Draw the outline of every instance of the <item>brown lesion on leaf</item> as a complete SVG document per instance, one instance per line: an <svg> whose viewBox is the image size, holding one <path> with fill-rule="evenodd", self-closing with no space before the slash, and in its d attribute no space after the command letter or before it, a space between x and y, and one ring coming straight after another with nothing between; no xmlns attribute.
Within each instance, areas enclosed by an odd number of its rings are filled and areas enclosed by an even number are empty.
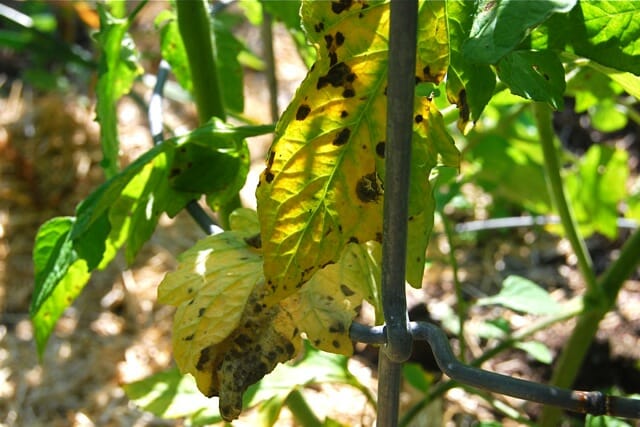
<svg viewBox="0 0 640 427"><path fill-rule="evenodd" d="M383 237L383 236L382 232L376 232L375 239L378 243L382 243Z"/></svg>
<svg viewBox="0 0 640 427"><path fill-rule="evenodd" d="M377 143L375 149L376 153L380 158L384 158L385 156L385 141L381 141Z"/></svg>
<svg viewBox="0 0 640 427"><path fill-rule="evenodd" d="M424 119L424 118L421 114L417 114L414 118L415 123L417 124L421 123Z"/></svg>
<svg viewBox="0 0 640 427"><path fill-rule="evenodd" d="M335 323L329 326L329 332L332 333L336 333L341 334L346 332L346 329L344 324L340 322L335 322Z"/></svg>
<svg viewBox="0 0 640 427"><path fill-rule="evenodd" d="M345 40L344 34L338 31L336 34L335 38L336 46L338 47L342 46Z"/></svg>
<svg viewBox="0 0 640 427"><path fill-rule="evenodd" d="M383 194L383 190L375 171L371 173L364 176L359 179L356 185L356 194L360 201L367 203L377 202Z"/></svg>
<svg viewBox="0 0 640 427"><path fill-rule="evenodd" d="M321 20L321 22L315 24L314 26L314 30L319 33L323 31L324 29L324 24Z"/></svg>
<svg viewBox="0 0 640 427"><path fill-rule="evenodd" d="M264 178L267 183L271 183L275 177L275 176L271 171L275 158L276 152L274 151L270 151L268 159L266 168L263 174Z"/></svg>
<svg viewBox="0 0 640 427"><path fill-rule="evenodd" d="M346 118L349 114L346 110L342 110L340 114L340 118Z"/></svg>
<svg viewBox="0 0 640 427"><path fill-rule="evenodd" d="M340 62L333 65L329 70L326 75L319 77L316 87L319 90L329 85L333 87L343 87L343 97L348 98L355 96L355 91L353 87L353 83L357 78L356 74L352 72L351 68L343 62Z"/></svg>
<svg viewBox="0 0 640 427"><path fill-rule="evenodd" d="M347 10L352 6L353 0L340 0L336 1L332 1L331 9L333 13L338 14L342 13L343 11Z"/></svg>
<svg viewBox="0 0 640 427"><path fill-rule="evenodd" d="M432 74L429 64L428 66L423 67L422 71L423 75L422 81L426 82L430 82L435 84L439 84L442 80L444 77L444 72L440 72L436 74Z"/></svg>
<svg viewBox="0 0 640 427"><path fill-rule="evenodd" d="M340 344L338 340L333 340L332 343L333 347L337 349L339 349L340 348Z"/></svg>
<svg viewBox="0 0 640 427"><path fill-rule="evenodd" d="M256 249L261 249L262 246L261 237L259 233L252 236L247 237L243 239L247 245L248 245Z"/></svg>
<svg viewBox="0 0 640 427"><path fill-rule="evenodd" d="M338 133L332 143L335 146L341 146L345 144L349 141L349 139L351 132L349 128L344 128Z"/></svg>
<svg viewBox="0 0 640 427"><path fill-rule="evenodd" d="M470 120L470 109L467 100L466 89L461 89L458 95L458 100L456 104L460 112L460 119L465 123Z"/></svg>
<svg viewBox="0 0 640 427"><path fill-rule="evenodd" d="M354 295L355 293L353 290L346 285L345 284L341 284L340 287L340 289L343 295L347 297Z"/></svg>
<svg viewBox="0 0 640 427"><path fill-rule="evenodd" d="M310 106L306 104L301 104L296 112L296 120L301 121L305 119L307 117L311 110Z"/></svg>
<svg viewBox="0 0 640 427"><path fill-rule="evenodd" d="M359 243L359 239L357 237L353 236L349 238L348 243L354 243L358 244Z"/></svg>

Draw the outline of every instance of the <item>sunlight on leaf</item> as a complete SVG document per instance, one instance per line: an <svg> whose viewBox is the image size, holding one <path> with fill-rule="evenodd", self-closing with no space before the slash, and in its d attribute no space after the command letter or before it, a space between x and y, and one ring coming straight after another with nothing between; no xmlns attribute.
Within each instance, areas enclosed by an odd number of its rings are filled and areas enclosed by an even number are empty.
<svg viewBox="0 0 640 427"><path fill-rule="evenodd" d="M566 85L564 71L562 64L554 52L548 51L534 51L516 50L508 54L497 63L497 72L499 79L508 86L512 93L531 100L545 102L556 110L563 108L563 97Z"/></svg>
<svg viewBox="0 0 640 427"><path fill-rule="evenodd" d="M463 54L472 62L480 64L494 64L514 49L531 29L543 22L555 13L569 12L576 5L576 0L544 0L532 1L510 0L481 0L476 3L476 12L469 38L463 47Z"/></svg>
<svg viewBox="0 0 640 427"><path fill-rule="evenodd" d="M270 299L278 300L296 291L322 266L337 261L345 244L382 240L382 216L386 107L388 3L354 3L304 2L301 11L303 24L311 41L317 46L319 59L314 65L278 124L265 171L262 175L257 193L262 236L265 247L265 272ZM424 2L419 10L420 46L415 81L429 81L437 83L443 78L448 66L446 21L443 2ZM424 139L428 131L448 135L439 121L431 119L440 116L427 98L419 98L416 103L414 150L434 154L446 144L449 153L456 150L449 138L441 145ZM429 197L428 183L429 167L423 167L419 176L412 175L412 179L421 181L423 191L413 203L415 217L421 215ZM431 218L423 218L414 230L420 241L419 247L409 249L421 258L426 246L423 236L427 235ZM416 286L421 281L423 262L413 262L420 267L411 268L410 282ZM427 210L426 217L433 217Z"/></svg>
<svg viewBox="0 0 640 427"><path fill-rule="evenodd" d="M318 347L348 355L354 350L347 332L364 298L378 307L379 245L373 242L367 245L350 244L338 263L325 266L298 292L276 305L266 302L261 243L254 239L257 228L257 214L247 209L241 209L231 213L230 220L234 230L205 238L183 254L177 270L167 274L158 289L158 301L178 307L174 320L173 339L174 357L182 373L191 373L195 378L199 389L207 396L220 396L220 410L224 418L229 420L237 417L241 409L243 394L249 386L259 380L279 363L291 359L301 348L301 333L306 334Z"/></svg>

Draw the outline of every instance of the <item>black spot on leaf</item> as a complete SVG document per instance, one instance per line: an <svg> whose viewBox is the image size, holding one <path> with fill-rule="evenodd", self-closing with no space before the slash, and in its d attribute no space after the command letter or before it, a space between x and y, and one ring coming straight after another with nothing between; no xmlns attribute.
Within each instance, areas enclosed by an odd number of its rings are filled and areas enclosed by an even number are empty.
<svg viewBox="0 0 640 427"><path fill-rule="evenodd" d="M336 32L335 41L337 46L341 46L344 43L345 39L344 35L340 32Z"/></svg>
<svg viewBox="0 0 640 427"><path fill-rule="evenodd" d="M385 156L385 142L383 141L377 143L375 148L376 152L376 153L379 157L384 158Z"/></svg>
<svg viewBox="0 0 640 427"><path fill-rule="evenodd" d="M314 25L314 30L317 32L322 32L324 29L324 23L322 22L320 22Z"/></svg>
<svg viewBox="0 0 640 427"><path fill-rule="evenodd" d="M181 173L181 169L177 168L173 168L170 170L169 177L170 178L172 178L180 174Z"/></svg>
<svg viewBox="0 0 640 427"><path fill-rule="evenodd" d="M324 36L325 44L326 42L326 47L327 49L331 49L333 42L333 36L330 34L328 34Z"/></svg>
<svg viewBox="0 0 640 427"><path fill-rule="evenodd" d="M336 146L340 146L346 144L344 143L348 142L350 136L350 132L351 132L349 128L345 128L341 130L333 141L332 144Z"/></svg>
<svg viewBox="0 0 640 427"><path fill-rule="evenodd" d="M358 238L353 236L351 237L350 237L348 242L350 243L354 243L358 244L359 242Z"/></svg>
<svg viewBox="0 0 640 427"><path fill-rule="evenodd" d="M366 203L377 202L382 195L383 191L378 181L377 176L375 172L362 176L358 181L356 185L356 195L361 201Z"/></svg>
<svg viewBox="0 0 640 427"><path fill-rule="evenodd" d="M351 72L351 68L343 62L341 62L330 68L328 72L325 76L321 76L318 80L317 89L320 89L330 84L331 86L335 87L339 87L344 85L347 81L347 77Z"/></svg>
<svg viewBox="0 0 640 427"><path fill-rule="evenodd" d="M460 119L465 122L469 121L470 117L470 110L466 97L466 90L462 89L459 94L458 98L457 107L459 108L460 112Z"/></svg>
<svg viewBox="0 0 640 427"><path fill-rule="evenodd" d="M275 177L273 173L269 171L266 171L265 174L265 179L267 183L271 183Z"/></svg>
<svg viewBox="0 0 640 427"><path fill-rule="evenodd" d="M205 308L200 308L198 312L198 317L202 317L206 310Z"/></svg>
<svg viewBox="0 0 640 427"><path fill-rule="evenodd" d="M260 249L262 243L260 234L257 234L252 236L244 238L244 241L250 246L257 249Z"/></svg>
<svg viewBox="0 0 640 427"><path fill-rule="evenodd" d="M345 110L343 110L340 115L341 118L345 118L350 114Z"/></svg>
<svg viewBox="0 0 640 427"><path fill-rule="evenodd" d="M415 124L416 123L421 123L424 119L422 115L419 114L414 117Z"/></svg>
<svg viewBox="0 0 640 427"><path fill-rule="evenodd" d="M330 66L332 66L336 65L338 60L337 53L334 51L330 52L329 51Z"/></svg>
<svg viewBox="0 0 640 427"><path fill-rule="evenodd" d="M333 1L331 7L332 11L336 14L339 14L346 10L350 8L352 4L352 0L341 0L337 1Z"/></svg>
<svg viewBox="0 0 640 427"><path fill-rule="evenodd" d="M298 109L296 113L296 120L300 121L305 119L309 113L310 113L311 109L308 105L304 104L302 104Z"/></svg>
<svg viewBox="0 0 640 427"><path fill-rule="evenodd" d="M350 98L355 96L355 92L353 89L349 88L348 88L344 90L342 95L343 95L344 98Z"/></svg>
<svg viewBox="0 0 640 427"><path fill-rule="evenodd" d="M333 339L332 344L336 349L340 348L340 344L338 340L334 340Z"/></svg>
<svg viewBox="0 0 640 427"><path fill-rule="evenodd" d="M344 333L346 330L345 325L340 322L336 322L329 327L329 332L332 333Z"/></svg>
<svg viewBox="0 0 640 427"><path fill-rule="evenodd" d="M200 371L204 370L205 366L210 360L210 352L211 348L209 347L205 347L201 352L198 361L196 365L196 369Z"/></svg>
<svg viewBox="0 0 640 427"><path fill-rule="evenodd" d="M353 290L346 285L345 284L341 284L340 287L342 294L347 297L354 295L355 293Z"/></svg>

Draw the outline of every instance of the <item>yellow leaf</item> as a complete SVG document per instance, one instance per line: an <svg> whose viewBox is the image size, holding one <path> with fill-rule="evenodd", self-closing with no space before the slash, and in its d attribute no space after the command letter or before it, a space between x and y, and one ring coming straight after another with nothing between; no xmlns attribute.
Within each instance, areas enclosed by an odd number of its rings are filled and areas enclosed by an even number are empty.
<svg viewBox="0 0 640 427"><path fill-rule="evenodd" d="M203 349L220 343L228 337L238 326L250 295L263 279L262 266L262 258L259 253L251 248L237 232L227 232L205 238L183 254L180 265L176 271L167 274L158 289L158 302L178 306L174 319L173 340L174 357L181 371L192 373L197 379L199 388L207 395L211 386L211 378L201 374L202 370L198 369Z"/></svg>
<svg viewBox="0 0 640 427"><path fill-rule="evenodd" d="M275 141L271 148L266 169L261 177L257 194L262 240L265 252L265 275L269 294L267 301L278 301L296 291L320 268L328 263L337 261L344 246L350 242L382 241L383 170L386 133L386 100L389 3L348 1L332 2L307 1L302 3L301 16L310 41L316 45L319 60L313 66L277 126ZM422 2L418 16L420 26L416 81L428 80L438 82L444 77L448 64L447 27L443 2ZM436 108L425 98L416 100L416 129L422 126L422 111L432 111ZM414 134L414 144L427 144L430 151L438 148L418 130ZM412 176L424 186L428 184L429 169L421 168L422 176ZM413 268L410 280L415 284L420 282ZM429 229L418 231L421 236L429 234ZM422 251L426 248L425 239L421 237ZM420 222L425 229L429 220Z"/></svg>
<svg viewBox="0 0 640 427"><path fill-rule="evenodd" d="M379 243L372 242L368 245L348 244L338 263L329 265L320 270L297 292L282 302L283 309L289 312L298 328L306 333L307 337L316 348L326 351L350 356L354 350L349 335L349 329L354 318L359 312L363 299L370 301L374 306L378 306L378 292L379 268L374 257L379 256Z"/></svg>

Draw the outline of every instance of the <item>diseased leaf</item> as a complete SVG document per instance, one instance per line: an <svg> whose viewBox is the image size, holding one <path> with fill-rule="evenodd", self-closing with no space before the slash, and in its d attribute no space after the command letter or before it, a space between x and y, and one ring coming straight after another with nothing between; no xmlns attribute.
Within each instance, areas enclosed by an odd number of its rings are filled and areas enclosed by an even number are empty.
<svg viewBox="0 0 640 427"><path fill-rule="evenodd" d="M358 307L366 297L377 308L379 269L379 244L350 245L338 263L325 266L297 293L275 305L267 302L262 260L262 249L253 239L257 230L256 214L246 209L234 211L230 217L233 230L203 239L181 256L181 263L176 271L168 273L158 289L158 298L160 302L177 306L174 322L173 338L174 356L182 373L191 373L195 378L199 389L207 396L220 395L220 412L227 421L236 418L241 410L243 393L278 364L292 358L302 346L300 334L304 333L320 347L351 355L352 347L348 332Z"/></svg>
<svg viewBox="0 0 640 427"><path fill-rule="evenodd" d="M317 272L299 291L282 302L284 309L290 313L295 323L300 329L305 331L310 342L318 349L350 356L353 352L353 346L348 331L353 319L359 312L363 299L373 301L374 295L371 291L375 291L378 285L371 273L367 248L362 245L348 244L338 263L328 265ZM379 245L376 241L370 245Z"/></svg>
<svg viewBox="0 0 640 427"><path fill-rule="evenodd" d="M471 62L481 64L495 64L502 58L514 49L524 38L532 28L542 23L555 13L569 12L576 5L576 0L544 0L532 1L510 0L481 0L476 3L476 12L469 37L463 48L463 54Z"/></svg>
<svg viewBox="0 0 640 427"><path fill-rule="evenodd" d="M77 207L75 219L60 219L43 226L40 246L47 249L34 251L36 270L35 291L32 299L31 312L40 353L58 318L77 296L88 280L91 271L104 268L109 264L120 248L126 244L126 260L131 263L142 245L150 238L162 213L174 215L182 209L188 201L198 197L200 192L177 191L168 184L175 152L190 144L205 147L214 152L219 151L225 153L219 161L224 162L235 155L242 160L234 175L225 176L234 183L228 187L207 188L207 196L213 200L218 200L232 190L237 192L237 183L245 180L248 159L244 137L270 132L271 126L262 126L233 128L213 122L183 136L170 139L148 151L127 167L93 192ZM209 166L223 171L225 165L213 163Z"/></svg>
<svg viewBox="0 0 640 427"><path fill-rule="evenodd" d="M447 12L451 61L447 74L446 90L449 102L457 105L460 112L458 127L463 132L468 130L468 123L477 121L484 108L491 98L496 84L495 74L488 65L475 64L469 61L462 51L463 44L469 36L473 19L474 2L462 0L447 1Z"/></svg>
<svg viewBox="0 0 640 427"><path fill-rule="evenodd" d="M563 67L556 54L550 51L532 51L518 50L509 53L497 63L497 75L510 89L512 93L531 100L545 102L555 109L561 109L563 105L563 97L566 86Z"/></svg>
<svg viewBox="0 0 640 427"><path fill-rule="evenodd" d="M102 165L108 178L114 176L119 170L118 158L119 142L117 131L117 123L116 102L124 95L129 92L136 77L142 74L142 68L138 62L138 54L133 41L127 33L131 20L125 18L123 9L117 16L111 15L104 4L98 4L98 10L100 18L100 30L95 36L101 51L97 88L97 119L100 123L100 133L103 155ZM116 5L120 2L111 2Z"/></svg>
<svg viewBox="0 0 640 427"><path fill-rule="evenodd" d="M279 300L295 292L323 265L337 261L344 246L350 242L380 241L382 234L382 217L384 150L385 145L388 9L387 3L355 3L304 2L301 11L303 23L310 39L318 48L318 60L298 90L297 94L277 126L275 140L257 192L262 238L265 249L265 271L270 299ZM419 52L415 80L439 82L446 72L448 61L444 7L443 2L424 2L419 12L419 28L426 28L420 35L419 45L431 46ZM428 99L417 99L414 139L415 150L435 153L441 147L421 138L428 132L438 132L439 123L430 119L439 115ZM428 170L425 166L422 172L423 188L427 186ZM423 203L428 191L420 194L421 202L414 198L413 207ZM448 152L456 151L451 141L447 138ZM414 268L410 282L417 284ZM416 231L421 240L425 232L421 229ZM415 252L420 255L425 252L423 247ZM421 223L427 229L428 218Z"/></svg>

